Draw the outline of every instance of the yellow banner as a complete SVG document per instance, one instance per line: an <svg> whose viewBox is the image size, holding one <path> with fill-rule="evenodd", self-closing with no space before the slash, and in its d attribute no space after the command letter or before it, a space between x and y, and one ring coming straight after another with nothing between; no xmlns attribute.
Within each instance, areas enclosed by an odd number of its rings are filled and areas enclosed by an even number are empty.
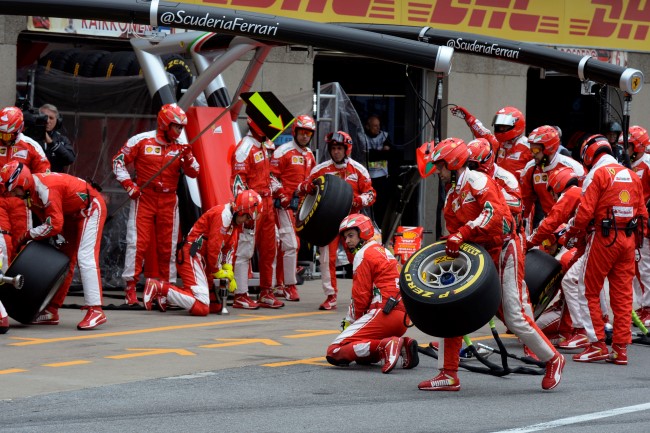
<svg viewBox="0 0 650 433"><path fill-rule="evenodd" d="M650 51L650 0L324 0L178 0L185 3L242 10L322 22L372 23L417 26L428 26L436 29L458 31L519 41L558 46L605 48L629 51Z"/></svg>

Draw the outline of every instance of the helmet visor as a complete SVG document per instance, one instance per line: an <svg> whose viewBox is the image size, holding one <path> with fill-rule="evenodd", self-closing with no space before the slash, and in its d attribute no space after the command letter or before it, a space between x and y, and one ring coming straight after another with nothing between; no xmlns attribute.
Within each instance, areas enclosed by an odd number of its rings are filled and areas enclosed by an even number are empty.
<svg viewBox="0 0 650 433"><path fill-rule="evenodd" d="M510 114L498 114L494 116L493 124L495 128L500 127L507 127L503 132L508 130L515 126L517 118Z"/></svg>

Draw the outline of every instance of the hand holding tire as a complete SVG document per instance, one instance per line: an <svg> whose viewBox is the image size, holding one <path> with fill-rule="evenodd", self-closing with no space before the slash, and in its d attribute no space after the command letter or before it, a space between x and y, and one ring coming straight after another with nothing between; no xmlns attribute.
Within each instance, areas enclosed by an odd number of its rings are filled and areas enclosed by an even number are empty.
<svg viewBox="0 0 650 433"><path fill-rule="evenodd" d="M316 191L316 187L311 180L308 179L299 184L297 188L296 193L301 197L305 195L312 194Z"/></svg>
<svg viewBox="0 0 650 433"><path fill-rule="evenodd" d="M460 247L464 241L463 236L460 232L450 235L446 240L446 245L445 249L446 255L453 258L457 258L460 253Z"/></svg>

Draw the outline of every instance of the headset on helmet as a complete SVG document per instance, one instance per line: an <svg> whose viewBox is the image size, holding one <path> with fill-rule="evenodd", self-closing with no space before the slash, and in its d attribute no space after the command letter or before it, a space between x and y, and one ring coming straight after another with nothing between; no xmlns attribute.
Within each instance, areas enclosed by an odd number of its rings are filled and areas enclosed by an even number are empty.
<svg viewBox="0 0 650 433"><path fill-rule="evenodd" d="M331 146L336 145L340 145L345 146L345 156L348 157L351 155L353 143L351 137L346 132L340 131L335 132L327 134L325 140L328 147L328 151L331 156Z"/></svg>
<svg viewBox="0 0 650 433"><path fill-rule="evenodd" d="M483 138L479 138L466 143L469 151L469 157L468 159L470 163L475 163L477 169L481 168L487 172L490 172L494 166L494 153L488 140Z"/></svg>
<svg viewBox="0 0 650 433"><path fill-rule="evenodd" d="M492 123L495 129L495 136L499 142L505 142L515 139L524 134L525 130L525 119L523 113L517 108L510 106L506 106L497 111L494 117L493 123Z"/></svg>
<svg viewBox="0 0 650 433"><path fill-rule="evenodd" d="M24 191L28 191L32 183L32 178L31 173L28 167L22 163L16 160L12 160L3 166L0 170L0 178L4 187L7 192L11 192L17 187L22 187Z"/></svg>
<svg viewBox="0 0 650 433"><path fill-rule="evenodd" d="M638 125L634 125L629 128L628 145L634 145L634 152L642 153L645 152L646 147L650 145L650 138L648 133L646 129ZM622 134L618 141L619 144L623 144L623 137Z"/></svg>
<svg viewBox="0 0 650 433"><path fill-rule="evenodd" d="M447 169L453 171L461 168L465 165L469 158L469 151L466 144L462 139L452 137L444 140L438 143L433 150L433 154L431 160L434 164L437 162L445 162Z"/></svg>
<svg viewBox="0 0 650 433"><path fill-rule="evenodd" d="M296 135L297 129L301 129L313 132L315 132L316 126L315 122L311 116L305 115L298 115L295 120L292 127L292 136L295 137Z"/></svg>
<svg viewBox="0 0 650 433"><path fill-rule="evenodd" d="M157 122L159 131L163 132L171 140L177 139L180 134L174 131L169 127L173 124L177 124L183 126L187 125L187 115L183 109L175 103L171 104L167 104L162 107L158 114Z"/></svg>
<svg viewBox="0 0 650 433"><path fill-rule="evenodd" d="M581 147L581 158L585 167L591 168L599 155L603 153L607 153L611 155L612 151L611 146L607 138L600 134L596 134L585 139Z"/></svg>
<svg viewBox="0 0 650 433"><path fill-rule="evenodd" d="M549 174L547 184L547 189L552 190L556 194L560 194L564 191L570 186L574 185L578 186L578 176L573 170L573 169L567 166L562 166L552 170Z"/></svg>
<svg viewBox="0 0 650 433"><path fill-rule="evenodd" d="M13 106L3 108L0 112L0 137L4 142L14 141L17 134L23 131L24 127L24 120L23 113L18 107Z"/></svg>
<svg viewBox="0 0 650 433"><path fill-rule="evenodd" d="M534 129L528 136L528 141L531 146L535 144L542 146L544 155L551 157L558 151L560 144L560 135L555 127L547 125L545 125Z"/></svg>
<svg viewBox="0 0 650 433"><path fill-rule="evenodd" d="M351 214L344 218L339 227L339 235L343 235L346 230L352 229L356 229L359 233L359 238L364 242L369 240L373 238L374 234L374 227L372 222L369 217L358 213L354 213L356 214Z"/></svg>
<svg viewBox="0 0 650 433"><path fill-rule="evenodd" d="M245 215L249 215L254 221L258 216L262 209L262 199L260 195L253 190L245 190L237 195L233 209L235 214Z"/></svg>

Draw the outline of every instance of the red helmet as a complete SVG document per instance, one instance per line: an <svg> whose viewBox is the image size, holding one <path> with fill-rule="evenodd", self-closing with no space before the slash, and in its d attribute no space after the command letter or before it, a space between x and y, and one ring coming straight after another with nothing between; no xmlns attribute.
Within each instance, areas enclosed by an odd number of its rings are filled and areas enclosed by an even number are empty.
<svg viewBox="0 0 650 433"><path fill-rule="evenodd" d="M494 117L493 123L492 123L495 129L495 136L499 142L504 142L512 140L524 134L525 130L525 119L523 113L517 108L511 106L507 106L497 111Z"/></svg>
<svg viewBox="0 0 650 433"><path fill-rule="evenodd" d="M552 170L549 174L547 184L547 188L552 191L556 194L560 194L567 189L570 185L578 185L578 176L573 170L573 169L567 166L562 166Z"/></svg>
<svg viewBox="0 0 650 433"><path fill-rule="evenodd" d="M424 142L416 151L416 159L419 172L422 178L425 178L436 172L435 171L435 166L432 161L433 151L435 144L434 142Z"/></svg>
<svg viewBox="0 0 650 433"><path fill-rule="evenodd" d="M560 144L560 136L556 128L548 125L544 125L534 129L529 135L528 139L529 145L537 144L542 146L544 155L551 157L558 151Z"/></svg>
<svg viewBox="0 0 650 433"><path fill-rule="evenodd" d="M351 155L353 143L351 137L346 132L340 131L335 132L327 134L325 140L328 147L328 151L331 155L331 145L342 145L346 147L345 156L348 157Z"/></svg>
<svg viewBox="0 0 650 433"><path fill-rule="evenodd" d="M162 107L158 114L157 122L158 126L158 130L163 132L170 140L174 140L178 138L179 134L174 131L170 128L171 124L177 124L183 126L187 125L187 115L183 109L175 103L171 104L167 104Z"/></svg>
<svg viewBox="0 0 650 433"><path fill-rule="evenodd" d="M469 151L469 161L477 163L478 167L490 173L494 165L494 154L488 140L483 138L479 138L466 143Z"/></svg>
<svg viewBox="0 0 650 433"><path fill-rule="evenodd" d="M262 198L255 190L245 190L237 195L233 209L234 214L249 215L254 221L261 211L262 205Z"/></svg>
<svg viewBox="0 0 650 433"><path fill-rule="evenodd" d="M636 125L629 128L628 145L634 145L634 152L638 152L640 153L645 152L646 147L650 145L650 139L647 130L640 126ZM619 145L623 143L623 137L621 136L618 141Z"/></svg>
<svg viewBox="0 0 650 433"><path fill-rule="evenodd" d="M302 129L314 132L316 128L316 124L313 118L307 115L298 115L295 120L292 127L292 134L295 138L297 128L298 129Z"/></svg>
<svg viewBox="0 0 650 433"><path fill-rule="evenodd" d="M469 158L469 151L467 145L462 139L452 137L444 140L438 143L433 150L433 154L431 157L431 161L435 163L440 161L445 162L448 169L453 171L461 168L465 165Z"/></svg>
<svg viewBox="0 0 650 433"><path fill-rule="evenodd" d="M11 160L0 169L0 178L4 187L7 192L10 192L17 187L22 187L25 191L29 190L32 184L32 179L31 172L27 166L16 160Z"/></svg>
<svg viewBox="0 0 650 433"><path fill-rule="evenodd" d="M266 136L265 132L251 119L253 118L248 117L247 119L247 123L249 127L251 133L255 136L261 138Z"/></svg>
<svg viewBox="0 0 650 433"><path fill-rule="evenodd" d="M24 125L23 113L18 107L13 106L3 108L0 112L0 137L3 141L8 142L14 141L17 134L23 131Z"/></svg>
<svg viewBox="0 0 650 433"><path fill-rule="evenodd" d="M588 168L592 167L597 157L598 156L603 153L608 153L611 155L612 151L610 143L605 136L598 134L587 137L581 146L581 157L584 165Z"/></svg>
<svg viewBox="0 0 650 433"><path fill-rule="evenodd" d="M373 238L374 234L374 227L372 222L369 217L358 213L354 213L356 214L351 214L344 218L339 227L339 234L342 235L347 230L354 228L358 230L360 239L365 242Z"/></svg>

